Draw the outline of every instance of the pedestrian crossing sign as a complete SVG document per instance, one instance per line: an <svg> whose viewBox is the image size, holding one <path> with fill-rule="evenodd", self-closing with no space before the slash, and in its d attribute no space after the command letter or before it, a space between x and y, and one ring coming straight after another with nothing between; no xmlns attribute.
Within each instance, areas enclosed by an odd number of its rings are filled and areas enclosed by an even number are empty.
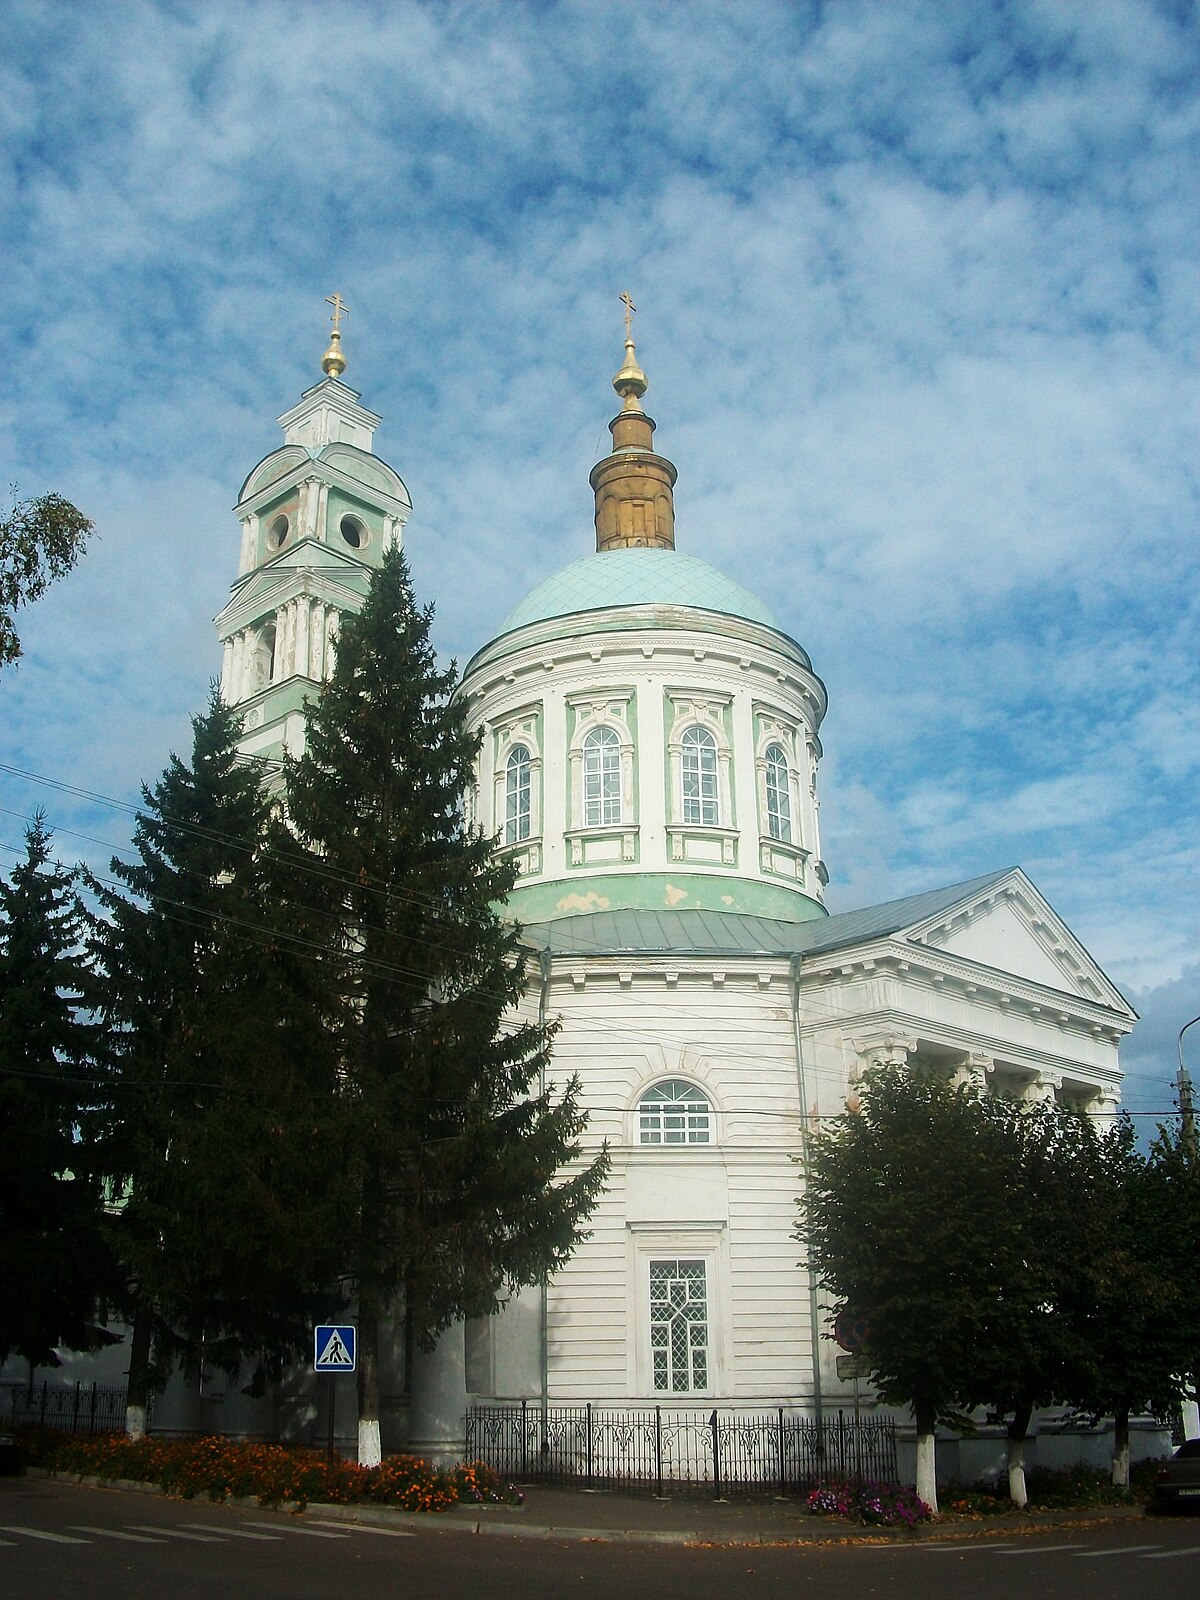
<svg viewBox="0 0 1200 1600"><path fill-rule="evenodd" d="M317 1325L315 1329L314 1352L314 1370L318 1373L354 1372L356 1368L356 1327L352 1325Z"/></svg>

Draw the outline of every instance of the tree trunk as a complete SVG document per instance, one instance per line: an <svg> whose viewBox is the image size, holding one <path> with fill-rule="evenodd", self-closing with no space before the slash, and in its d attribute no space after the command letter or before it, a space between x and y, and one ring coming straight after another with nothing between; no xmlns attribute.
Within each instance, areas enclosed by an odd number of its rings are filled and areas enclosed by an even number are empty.
<svg viewBox="0 0 1200 1600"><path fill-rule="evenodd" d="M382 1459L380 1428L379 1348L380 1298L378 1286L373 1276L362 1274L359 1284L357 1371L358 1415L357 1438L358 1464L365 1467L378 1467Z"/></svg>
<svg viewBox="0 0 1200 1600"><path fill-rule="evenodd" d="M935 1518L938 1514L936 1466L935 1413L932 1407L916 1405L914 1409L917 1433L916 1444L916 1491L918 1496L929 1508Z"/></svg>
<svg viewBox="0 0 1200 1600"><path fill-rule="evenodd" d="M1125 1406L1116 1412L1114 1420L1114 1443L1112 1459L1111 1481L1113 1485L1128 1494L1130 1485L1130 1450L1129 1427L1129 1408Z"/></svg>
<svg viewBox="0 0 1200 1600"><path fill-rule="evenodd" d="M1028 1501L1025 1471L1025 1447L1032 1414L1032 1404L1023 1403L1016 1408L1013 1419L1008 1425L1007 1459L1009 1495L1012 1502L1017 1508L1024 1508Z"/></svg>
<svg viewBox="0 0 1200 1600"><path fill-rule="evenodd" d="M149 1391L149 1369L151 1349L152 1319L150 1310L139 1298L134 1314L131 1332L125 1418L125 1431L128 1438L137 1439L144 1437L147 1427Z"/></svg>

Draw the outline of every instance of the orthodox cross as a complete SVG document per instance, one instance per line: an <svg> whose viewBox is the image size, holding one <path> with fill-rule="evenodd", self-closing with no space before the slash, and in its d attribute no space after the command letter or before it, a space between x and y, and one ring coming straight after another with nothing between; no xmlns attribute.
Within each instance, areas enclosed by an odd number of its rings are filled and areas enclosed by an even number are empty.
<svg viewBox="0 0 1200 1600"><path fill-rule="evenodd" d="M334 295L325 297L325 302L332 306L331 320L334 332L339 332L340 317L349 314L349 309L342 300L339 292L335 291Z"/></svg>
<svg viewBox="0 0 1200 1600"><path fill-rule="evenodd" d="M623 291L619 297L625 308L625 324L627 341L632 338L632 318L637 309L632 300L628 291Z"/></svg>

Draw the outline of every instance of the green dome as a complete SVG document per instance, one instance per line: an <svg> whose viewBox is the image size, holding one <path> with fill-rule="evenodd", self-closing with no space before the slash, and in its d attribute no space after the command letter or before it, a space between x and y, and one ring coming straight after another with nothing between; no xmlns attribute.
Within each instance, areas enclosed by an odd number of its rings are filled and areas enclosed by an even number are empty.
<svg viewBox="0 0 1200 1600"><path fill-rule="evenodd" d="M576 561L541 583L510 613L499 633L503 635L531 624L581 613L617 607L645 605L690 607L750 620L781 632L773 615L745 588L697 558L669 549L633 547L591 554Z"/></svg>

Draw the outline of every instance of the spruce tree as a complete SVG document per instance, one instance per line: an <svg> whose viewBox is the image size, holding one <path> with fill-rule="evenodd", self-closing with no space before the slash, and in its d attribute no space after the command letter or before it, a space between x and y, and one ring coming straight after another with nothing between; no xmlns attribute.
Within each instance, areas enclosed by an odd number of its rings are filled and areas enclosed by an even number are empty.
<svg viewBox="0 0 1200 1600"><path fill-rule="evenodd" d="M75 890L75 873L55 864L50 855L52 837L40 813L26 833L26 854L6 882L0 881L0 1180L0 1362L14 1351L34 1365L59 1365L56 1345L84 1351L108 1342L98 1315L115 1282L102 1240L103 1194L89 1137L95 1036L86 1014L88 975L81 953L87 921Z"/></svg>
<svg viewBox="0 0 1200 1600"><path fill-rule="evenodd" d="M379 1459L379 1330L381 1318L399 1299L415 1340L427 1348L452 1320L492 1313L516 1286L534 1283L569 1256L603 1183L607 1154L580 1166L578 1139L584 1125L574 1079L559 1093L543 1084L553 1031L516 1018L527 980L518 933L498 909L513 883L512 870L462 817L480 739L468 727L466 706L454 697L455 669L439 670L430 641L431 609L416 608L405 558L397 549L386 554L360 614L344 622L332 678L309 713L305 753L286 772L289 818L323 874L328 968L340 1010L339 1044L354 1193L345 1265L359 1304L359 1460L368 1466Z"/></svg>
<svg viewBox="0 0 1200 1600"><path fill-rule="evenodd" d="M331 1306L335 1273L330 1248L342 1157L336 1145L333 1034L322 1012L292 840L277 818L257 768L238 757L236 716L214 694L206 714L194 720L194 749L190 766L175 757L145 799L134 833L135 861L114 859L110 869L128 893L93 884L107 917L97 937L105 1019L111 1029L112 1073L108 1161L124 1197L113 1235L135 1300L130 1360L128 1431L144 1429L148 1390L173 1362L218 1364L230 1374L249 1368L252 1393L306 1342L313 1315Z"/></svg>

